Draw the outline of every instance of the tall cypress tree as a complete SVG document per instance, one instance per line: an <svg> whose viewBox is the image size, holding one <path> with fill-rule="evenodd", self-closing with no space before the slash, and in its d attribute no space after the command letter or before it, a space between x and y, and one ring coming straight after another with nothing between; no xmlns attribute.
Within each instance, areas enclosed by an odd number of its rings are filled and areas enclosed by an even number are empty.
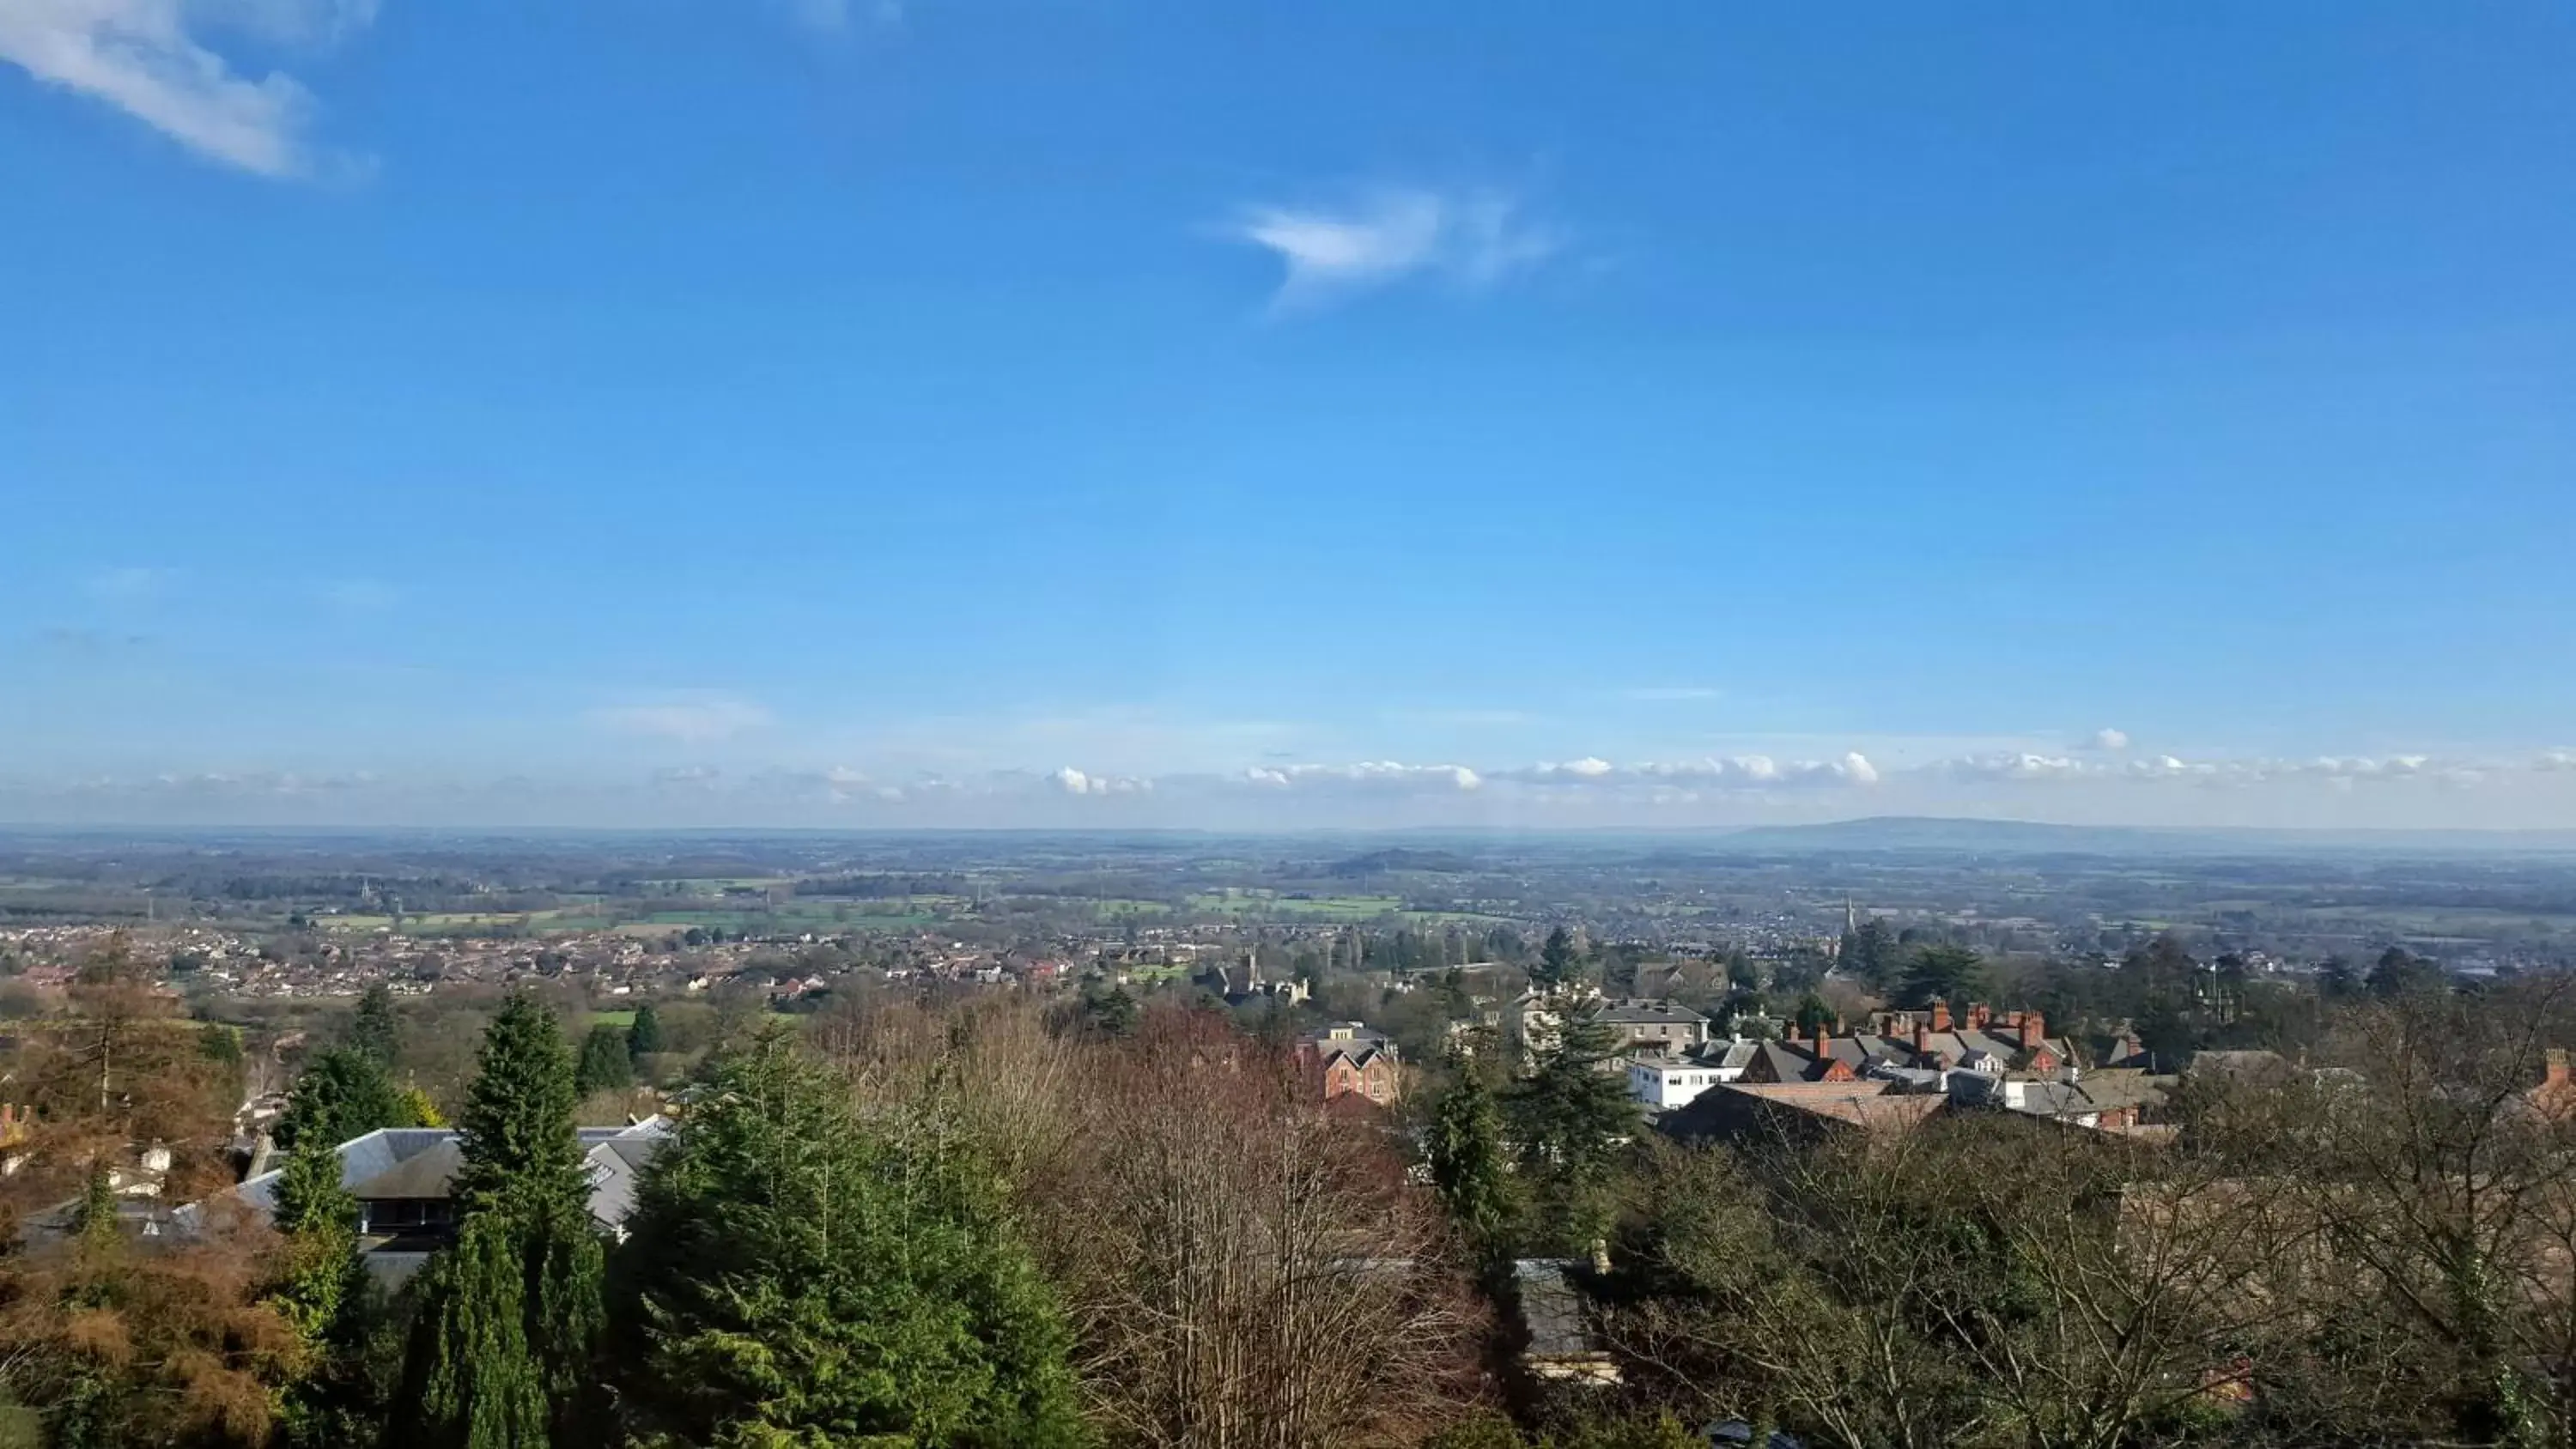
<svg viewBox="0 0 2576 1449"><path fill-rule="evenodd" d="M651 1002L644 1002L637 1007L626 1033L626 1047L631 1062L640 1067L644 1057L661 1052L663 1048L663 1036L657 1012Z"/></svg>
<svg viewBox="0 0 2576 1449"><path fill-rule="evenodd" d="M601 1325L602 1240L588 1207L588 1180L572 1116L576 1099L571 1052L552 1013L524 994L509 1000L487 1031L461 1122L463 1161L451 1190L460 1215L459 1242L425 1270L393 1440L425 1449L542 1449L578 1443L595 1427L588 1400L589 1359Z"/></svg>

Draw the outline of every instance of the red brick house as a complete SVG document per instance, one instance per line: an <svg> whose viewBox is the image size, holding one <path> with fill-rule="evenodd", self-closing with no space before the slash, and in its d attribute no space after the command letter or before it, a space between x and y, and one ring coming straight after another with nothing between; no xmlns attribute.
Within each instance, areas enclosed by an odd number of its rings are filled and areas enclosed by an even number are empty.
<svg viewBox="0 0 2576 1449"><path fill-rule="evenodd" d="M1400 1099L1400 1055L1394 1041L1358 1022L1341 1022L1305 1036L1297 1043L1296 1056L1319 1100L1328 1102L1352 1095L1378 1105L1389 1105Z"/></svg>

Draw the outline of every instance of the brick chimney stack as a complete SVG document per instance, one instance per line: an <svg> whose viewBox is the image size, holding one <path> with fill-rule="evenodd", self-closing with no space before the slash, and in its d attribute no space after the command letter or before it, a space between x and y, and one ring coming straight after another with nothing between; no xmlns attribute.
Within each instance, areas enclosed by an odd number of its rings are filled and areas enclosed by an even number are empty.
<svg viewBox="0 0 2576 1449"><path fill-rule="evenodd" d="M1831 1034L1825 1025L1820 1023L1816 1033L1813 1049L1814 1054L1820 1062L1827 1060L1831 1039Z"/></svg>
<svg viewBox="0 0 2576 1449"><path fill-rule="evenodd" d="M2548 1048L2544 1056L2543 1088L2555 1092L2566 1091L2570 1084L2569 1052L2562 1048Z"/></svg>
<svg viewBox="0 0 2576 1449"><path fill-rule="evenodd" d="M2039 1010L2034 1009L2017 1013L2019 1019L2019 1044L2024 1051L2035 1050L2044 1039L2044 1016Z"/></svg>
<svg viewBox="0 0 2576 1449"><path fill-rule="evenodd" d="M1799 1044L1801 1039L1801 1026L1796 1018L1792 1017L1787 1024L1784 1034L1784 1039L1788 1044L1795 1045Z"/></svg>
<svg viewBox="0 0 2576 1449"><path fill-rule="evenodd" d="M1949 1032L1952 1028L1952 1024L1949 1007L1946 1001L1935 1000L1932 1007L1931 1030L1938 1032Z"/></svg>
<svg viewBox="0 0 2576 1449"><path fill-rule="evenodd" d="M1928 1027L1918 1020L1913 1031L1913 1049L1918 1056L1928 1055Z"/></svg>
<svg viewBox="0 0 2576 1449"><path fill-rule="evenodd" d="M1969 1010L1969 1025L1971 1029L1983 1031L1988 1025L1991 1018L1991 1011L1987 1004L1981 1002L1971 1003Z"/></svg>

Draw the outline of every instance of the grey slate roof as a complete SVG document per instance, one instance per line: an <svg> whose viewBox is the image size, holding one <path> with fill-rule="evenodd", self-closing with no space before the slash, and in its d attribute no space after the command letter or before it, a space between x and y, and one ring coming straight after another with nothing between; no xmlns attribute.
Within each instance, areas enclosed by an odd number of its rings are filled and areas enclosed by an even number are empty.
<svg viewBox="0 0 2576 1449"><path fill-rule="evenodd" d="M1703 1049L1702 1060L1721 1068L1740 1070L1749 1067L1759 1050L1761 1043L1754 1040L1732 1040Z"/></svg>
<svg viewBox="0 0 2576 1449"><path fill-rule="evenodd" d="M1647 999L1624 999L1599 1008L1593 1016L1596 1021L1609 1024L1664 1024L1687 1025L1704 1023L1707 1019L1701 1014L1668 1001Z"/></svg>
<svg viewBox="0 0 2576 1449"><path fill-rule="evenodd" d="M343 1187L362 1200L437 1200L446 1198L461 1162L460 1131L452 1128L379 1129L340 1146ZM588 1127L576 1129L593 1181L591 1208L600 1222L614 1227L632 1211L637 1174L669 1135L669 1122L656 1116L628 1127ZM281 1168L247 1180L233 1189L234 1195L262 1219L272 1216Z"/></svg>

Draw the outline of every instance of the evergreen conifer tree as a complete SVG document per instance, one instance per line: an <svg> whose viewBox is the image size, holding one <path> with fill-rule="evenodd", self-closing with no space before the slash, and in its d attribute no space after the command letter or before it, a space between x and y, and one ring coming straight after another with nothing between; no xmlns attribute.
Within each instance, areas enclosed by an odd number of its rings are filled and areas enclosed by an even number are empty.
<svg viewBox="0 0 2576 1449"><path fill-rule="evenodd" d="M1627 1094L1625 1074L1614 1067L1620 1046L1615 1032L1592 1011L1569 1014L1512 1095L1512 1120L1523 1172L1539 1196L1533 1221L1550 1224L1561 1236L1555 1246L1561 1250L1578 1249L1606 1228L1604 1193L1615 1156L1640 1127L1637 1103Z"/></svg>
<svg viewBox="0 0 2576 1449"><path fill-rule="evenodd" d="M400 1029L390 988L382 981L369 985L362 997L349 1033L348 1045L386 1067L391 1067L400 1045Z"/></svg>
<svg viewBox="0 0 2576 1449"><path fill-rule="evenodd" d="M274 1134L281 1146L293 1149L308 1132L319 1136L331 1147L380 1128L417 1125L412 1111L378 1058L351 1045L325 1050L313 1059L294 1084L286 1114L279 1120Z"/></svg>
<svg viewBox="0 0 2576 1449"><path fill-rule="evenodd" d="M638 1442L662 1444L960 1446L972 1449L1079 1444L1088 1437L1074 1409L1065 1322L984 1166L964 1138L932 1118L858 1118L842 1083L775 1033L713 1066L705 1093L647 1172L617 1265L618 1351L608 1355Z"/></svg>
<svg viewBox="0 0 2576 1449"><path fill-rule="evenodd" d="M1974 950L1949 944L1930 944L1918 947L1907 964L1897 995L1901 1004L1911 1008L1926 1008L1938 1001L1961 1005L1982 995L1985 989L1986 968L1983 958Z"/></svg>
<svg viewBox="0 0 2576 1449"><path fill-rule="evenodd" d="M1568 931L1561 925L1551 930L1543 945L1539 962L1529 971L1532 985L1551 992L1560 989L1576 980L1580 973L1581 962Z"/></svg>
<svg viewBox="0 0 2576 1449"><path fill-rule="evenodd" d="M319 1134L305 1134L290 1154L274 1191L274 1224L283 1239L268 1300L293 1331L304 1349L304 1372L281 1396L279 1426L286 1443L299 1449L318 1449L373 1440L376 1428L376 1394L364 1357L371 1325L366 1272L358 1252L358 1203L342 1184L342 1165L335 1146Z"/></svg>
<svg viewBox="0 0 2576 1449"><path fill-rule="evenodd" d="M637 1007L626 1033L626 1049L631 1063L640 1068L644 1057L664 1051L663 1035L657 1012L649 1001Z"/></svg>
<svg viewBox="0 0 2576 1449"><path fill-rule="evenodd" d="M602 1242L588 1205L589 1186L572 1114L576 1098L572 1055L551 1012L522 994L509 1000L487 1031L461 1120L463 1160L452 1189L460 1216L459 1241L425 1269L392 1440L424 1449L541 1449L577 1443L597 1424L589 1394L589 1359L600 1329Z"/></svg>
<svg viewBox="0 0 2576 1449"><path fill-rule="evenodd" d="M1491 1261L1509 1252L1508 1232L1513 1214L1512 1185L1504 1158L1500 1116L1493 1093L1473 1066L1461 1061L1457 1083L1440 1100L1428 1137L1428 1163L1432 1179L1452 1219L1473 1250Z"/></svg>
<svg viewBox="0 0 2576 1449"><path fill-rule="evenodd" d="M584 1040L576 1071L576 1090L582 1098L596 1092L623 1090L633 1085L633 1067L627 1044L627 1033L614 1025L602 1024L592 1028Z"/></svg>

